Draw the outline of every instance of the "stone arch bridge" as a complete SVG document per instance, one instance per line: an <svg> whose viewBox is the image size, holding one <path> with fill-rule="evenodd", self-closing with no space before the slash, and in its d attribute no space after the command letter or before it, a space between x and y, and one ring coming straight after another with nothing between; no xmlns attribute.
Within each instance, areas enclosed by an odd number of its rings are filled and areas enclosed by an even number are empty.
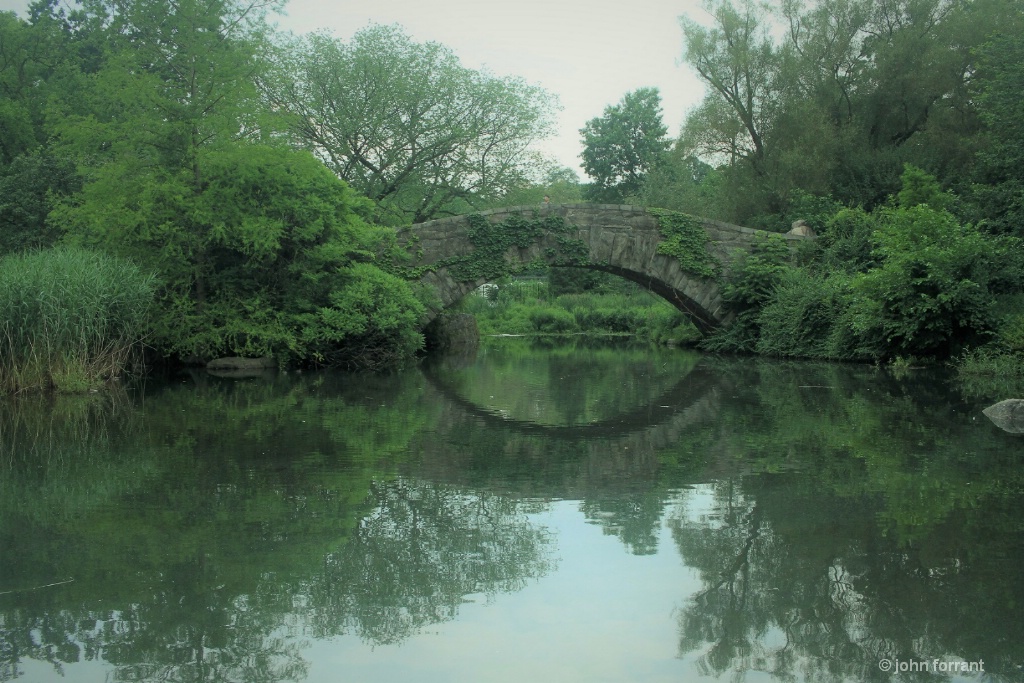
<svg viewBox="0 0 1024 683"><path fill-rule="evenodd" d="M669 301L690 318L703 334L732 320L723 305L719 282L728 271L735 249L749 251L756 242L765 240L770 233L683 214L626 205L575 204L553 204L542 206L519 206L425 222L398 231L399 241L412 256L409 275L438 293L425 323L484 283L535 265L574 266L612 273L637 283ZM807 236L779 235L792 246Z"/></svg>

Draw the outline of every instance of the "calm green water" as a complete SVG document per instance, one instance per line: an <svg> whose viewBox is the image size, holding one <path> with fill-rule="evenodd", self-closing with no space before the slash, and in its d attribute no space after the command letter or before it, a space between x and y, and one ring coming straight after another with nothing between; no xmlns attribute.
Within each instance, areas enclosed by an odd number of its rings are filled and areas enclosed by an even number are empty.
<svg viewBox="0 0 1024 683"><path fill-rule="evenodd" d="M276 374L242 380L195 373L109 396L0 402L0 681L828 681L1024 680L1024 440L999 431L979 411L1000 396L966 399L937 376L918 373L900 381L872 368L706 358L679 351L584 345L540 348L518 339L488 344L471 357L450 357L396 375Z"/></svg>

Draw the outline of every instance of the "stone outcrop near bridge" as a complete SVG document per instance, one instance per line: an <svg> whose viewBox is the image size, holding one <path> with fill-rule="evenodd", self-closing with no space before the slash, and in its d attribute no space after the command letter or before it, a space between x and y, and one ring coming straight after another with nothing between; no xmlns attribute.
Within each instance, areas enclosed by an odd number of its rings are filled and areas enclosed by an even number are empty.
<svg viewBox="0 0 1024 683"><path fill-rule="evenodd" d="M706 235L706 252L718 267L719 277L695 275L677 257L658 250L666 239L663 212L626 205L554 204L539 206L520 206L482 212L474 216L457 216L414 225L399 232L399 239L413 256L411 271L418 280L438 293L427 322L479 286L529 264L544 263L555 266L573 265L612 273L635 282L666 299L687 315L703 334L731 321L730 313L724 307L719 284L722 276L727 276L736 249L748 251L756 241L766 239L770 233L697 217L687 217L688 224L700 227ZM486 261L486 267L466 268L465 263L474 258L474 220L479 227L480 216L497 229L513 217L560 226L558 233L537 231L531 240L519 239L504 251L502 262ZM779 235L790 243L808 239L797 235Z"/></svg>

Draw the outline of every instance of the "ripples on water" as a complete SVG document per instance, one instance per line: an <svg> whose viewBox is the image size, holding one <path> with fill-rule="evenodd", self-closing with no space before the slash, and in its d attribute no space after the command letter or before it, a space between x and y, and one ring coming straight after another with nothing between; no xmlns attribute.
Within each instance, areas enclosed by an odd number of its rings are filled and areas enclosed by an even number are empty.
<svg viewBox="0 0 1024 683"><path fill-rule="evenodd" d="M941 378L919 373L899 381L874 368L707 358L675 350L579 345L540 348L521 340L502 340L466 357L447 357L389 376L272 373L244 380L193 373L131 391L80 398L8 400L0 404L0 681L452 681L907 680L981 680L980 673L950 674L950 668L972 663L993 681L1024 681L1024 605L1021 439L999 431L979 413L990 401L966 401Z"/></svg>

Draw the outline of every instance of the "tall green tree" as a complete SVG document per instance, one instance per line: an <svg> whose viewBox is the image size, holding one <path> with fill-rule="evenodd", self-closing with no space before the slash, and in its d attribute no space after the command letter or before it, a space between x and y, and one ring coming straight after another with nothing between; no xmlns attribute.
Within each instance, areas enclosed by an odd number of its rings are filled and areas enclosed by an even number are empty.
<svg viewBox="0 0 1024 683"><path fill-rule="evenodd" d="M254 81L265 65L266 12L279 8L277 0L110 0L93 11L107 13L106 59L86 94L89 110L82 115L69 110L69 97L61 103L68 122L57 130L68 149L99 167L112 163L134 173L156 168L189 174L186 181L194 193L203 191L202 155L206 151L269 135L267 109L262 107Z"/></svg>
<svg viewBox="0 0 1024 683"><path fill-rule="evenodd" d="M748 1L711 0L706 6L712 20L708 26L689 18L682 18L686 61L708 86L704 101L688 117L682 136L683 147L726 170L725 190L737 199L735 220L747 222L765 215L784 215L795 190L834 197L844 203L876 207L898 190L904 163L912 163L936 175L945 187L958 183L973 159L980 122L969 85L977 72L976 48L1014 12L1008 0L826 0L806 5L798 0L783 0L769 8ZM773 29L781 24L789 29L782 35Z"/></svg>
<svg viewBox="0 0 1024 683"><path fill-rule="evenodd" d="M290 128L297 141L310 149L351 186L379 204L388 223L401 225L459 213L497 198L532 178L537 159L530 151L531 144L550 133L555 100L547 91L514 78L503 78L465 67L450 49L434 42L416 43L397 26L372 26L358 32L348 44L324 34L313 34L283 46L279 60L282 66L276 76L263 81L268 98L293 114Z"/></svg>
<svg viewBox="0 0 1024 683"><path fill-rule="evenodd" d="M710 28L684 16L681 21L685 45L684 59L708 87L703 101L687 117L681 138L684 155L695 155L727 170L722 190L731 195L733 213L728 219L747 222L752 214L782 211L786 192L795 184L785 169L799 171L820 165L818 145L829 138L813 131L821 121L816 112L803 110L803 122L787 127L787 107L794 99L794 83L786 78L792 72L793 54L785 45L777 45L770 32L771 18L764 6L748 0L736 4L724 0L704 5L713 20ZM780 154L783 135L804 138L803 159L787 158Z"/></svg>
<svg viewBox="0 0 1024 683"><path fill-rule="evenodd" d="M83 28L81 24L85 14L81 11L74 11L70 15L53 0L37 0L30 5L28 18L22 19L12 12L0 12L0 173L19 156L32 153L44 146L50 133L48 122L48 106L52 98L65 95L73 87L70 81L74 73L82 70Z"/></svg>
<svg viewBox="0 0 1024 683"><path fill-rule="evenodd" d="M670 144L662 117L660 93L657 88L646 87L626 94L618 104L606 107L602 116L590 120L580 131L584 149L582 155L584 171L595 181L587 193L592 200L615 202L638 194L646 177L662 160L669 150Z"/></svg>
<svg viewBox="0 0 1024 683"><path fill-rule="evenodd" d="M20 19L12 12L0 12L0 169L4 169L17 156L35 147L38 142L33 120L33 102L26 96L32 82L40 76L43 69L37 47L29 25Z"/></svg>
<svg viewBox="0 0 1024 683"><path fill-rule="evenodd" d="M731 163L742 160L750 164L758 174L763 174L772 127L784 102L785 93L778 78L783 58L768 32L765 10L753 1L745 0L738 8L726 1L707 7L716 23L709 29L688 18L681 19L686 48L685 60L710 88L709 96L690 118L704 123L701 151L719 156Z"/></svg>
<svg viewBox="0 0 1024 683"><path fill-rule="evenodd" d="M185 255L174 264L175 272L163 271L176 282L188 282L199 305L204 303L213 266L203 246L212 227L199 213L179 210L193 198L201 197L205 189L204 166L211 153L260 134L261 126L251 113L257 99L254 78L260 63L257 46L267 4L260 0L238 3L231 0L110 0L91 9L106 21L105 62L83 95L89 110L78 114L69 100L62 101L66 122L57 129L63 149L81 161L89 183L76 211L64 215L66 228L84 230L111 250L122 251L160 240L161 251ZM103 225L84 217L106 215ZM160 270L172 266L169 260L161 259ZM134 255L150 261L148 253Z"/></svg>

